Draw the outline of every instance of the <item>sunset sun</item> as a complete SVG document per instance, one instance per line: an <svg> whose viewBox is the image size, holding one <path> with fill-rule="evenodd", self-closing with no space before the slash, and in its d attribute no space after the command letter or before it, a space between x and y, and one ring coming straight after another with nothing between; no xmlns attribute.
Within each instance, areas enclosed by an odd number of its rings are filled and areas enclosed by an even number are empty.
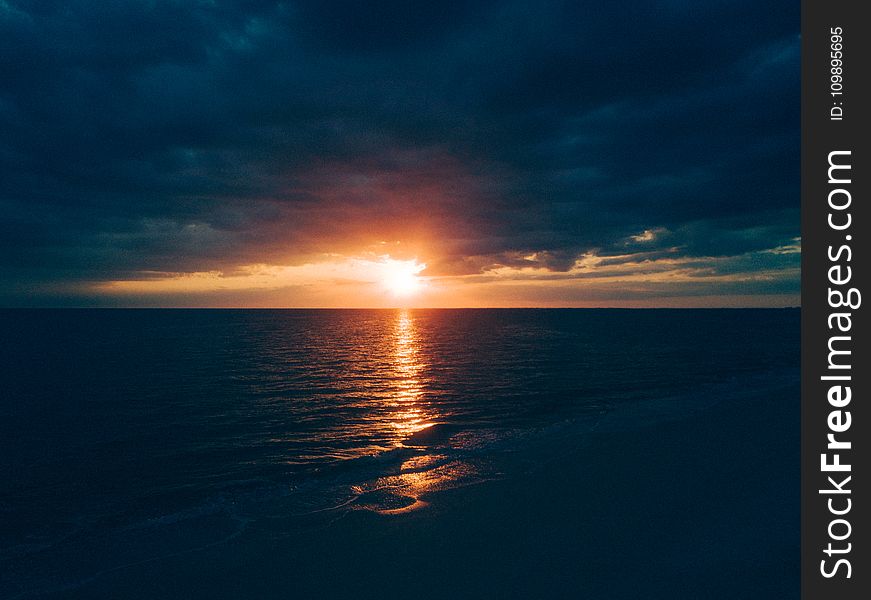
<svg viewBox="0 0 871 600"><path fill-rule="evenodd" d="M426 264L419 264L414 260L403 261L387 258L382 265L382 283L385 288L394 295L404 297L412 295L420 291L423 286L423 282L418 275L422 270L426 268Z"/></svg>

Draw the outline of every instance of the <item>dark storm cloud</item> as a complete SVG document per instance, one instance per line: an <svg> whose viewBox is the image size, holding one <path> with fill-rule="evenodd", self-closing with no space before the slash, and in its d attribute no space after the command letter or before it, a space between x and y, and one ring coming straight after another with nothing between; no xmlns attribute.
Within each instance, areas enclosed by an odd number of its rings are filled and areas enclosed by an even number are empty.
<svg viewBox="0 0 871 600"><path fill-rule="evenodd" d="M428 241L430 274L478 273L498 265L523 266L534 253L536 264L556 272L568 271L579 256L592 251L604 257L658 252L686 257L759 256L761 263L748 268L767 269L765 249L786 245L798 235L798 6L793 2L457 2L22 2L0 0L0 284L13 299L37 285L134 277L141 271L205 271L254 262L294 263L323 251L354 251L377 240Z"/></svg>

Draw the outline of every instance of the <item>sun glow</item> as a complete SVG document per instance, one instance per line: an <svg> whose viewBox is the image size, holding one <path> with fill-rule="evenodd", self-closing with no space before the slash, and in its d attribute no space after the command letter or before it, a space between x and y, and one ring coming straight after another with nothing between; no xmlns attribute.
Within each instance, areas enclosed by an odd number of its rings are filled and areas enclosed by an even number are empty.
<svg viewBox="0 0 871 600"><path fill-rule="evenodd" d="M387 258L382 264L383 275L382 282L385 288L393 294L397 296L409 296L420 291L424 284L418 274L426 268L426 264L419 264L414 260L403 261Z"/></svg>

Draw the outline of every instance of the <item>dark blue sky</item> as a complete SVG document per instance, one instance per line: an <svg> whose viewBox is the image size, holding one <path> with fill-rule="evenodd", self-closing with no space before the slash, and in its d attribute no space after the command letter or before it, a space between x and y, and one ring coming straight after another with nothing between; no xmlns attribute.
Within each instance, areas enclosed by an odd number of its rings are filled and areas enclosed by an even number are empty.
<svg viewBox="0 0 871 600"><path fill-rule="evenodd" d="M240 278L257 268L290 267L364 258L416 259L428 266L420 275L462 287L469 299L476 283L493 304L797 304L799 277L799 2L659 2L264 2L27 2L0 0L0 305L137 304L318 304L316 297L296 298L302 279L248 289ZM187 293L138 287L135 296L113 295L110 282L162 281L210 272L219 282L214 289ZM221 295L221 278L232 278L234 292Z"/></svg>

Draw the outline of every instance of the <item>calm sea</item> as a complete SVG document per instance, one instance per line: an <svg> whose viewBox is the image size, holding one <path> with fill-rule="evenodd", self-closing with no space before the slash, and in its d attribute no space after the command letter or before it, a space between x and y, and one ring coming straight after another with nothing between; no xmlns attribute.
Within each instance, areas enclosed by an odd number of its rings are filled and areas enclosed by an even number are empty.
<svg viewBox="0 0 871 600"><path fill-rule="evenodd" d="M440 490L508 477L546 451L552 440L575 438L607 418L631 425L633 419L661 419L726 399L752 383L798 377L799 310L14 310L0 312L0 572L0 596L73 586L107 571L186 549L226 541L249 525L281 513L305 519L352 510L398 512L414 510Z"/></svg>

